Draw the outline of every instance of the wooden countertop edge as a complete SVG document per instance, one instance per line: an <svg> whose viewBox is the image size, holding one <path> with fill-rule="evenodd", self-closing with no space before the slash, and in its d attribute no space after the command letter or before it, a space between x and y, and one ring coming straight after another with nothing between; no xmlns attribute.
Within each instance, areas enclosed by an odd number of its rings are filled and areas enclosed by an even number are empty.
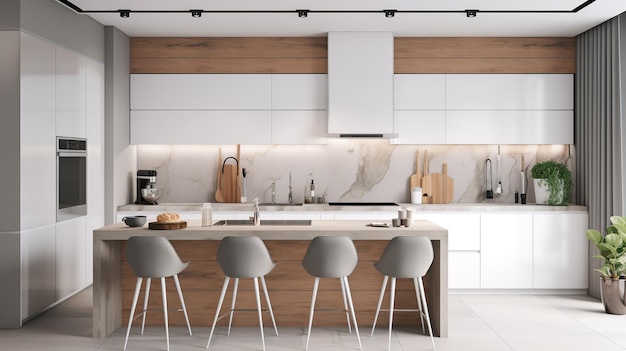
<svg viewBox="0 0 626 351"><path fill-rule="evenodd" d="M264 240L310 240L316 236L333 235L347 236L355 240L388 240L396 236L404 235L413 236L426 236L434 240L442 240L447 241L448 234L446 229L425 220L417 220L409 227L403 227L379 228L366 225L372 221L355 220L337 221L314 220L310 226L220 226L202 227L199 221L188 221L188 227L180 230L150 230L147 226L139 227L128 227L122 223L118 223L94 230L93 240L126 240L131 236L139 235L144 236L163 236L171 240L220 240L226 236L249 235L259 236Z"/></svg>

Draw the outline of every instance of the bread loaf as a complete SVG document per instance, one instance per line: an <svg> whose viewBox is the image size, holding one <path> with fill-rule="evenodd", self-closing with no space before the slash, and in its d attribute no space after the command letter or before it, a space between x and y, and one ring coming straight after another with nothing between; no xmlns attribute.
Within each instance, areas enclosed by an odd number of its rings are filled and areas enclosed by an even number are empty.
<svg viewBox="0 0 626 351"><path fill-rule="evenodd" d="M171 212L164 212L166 213L159 214L157 217L157 222L162 223L171 223L180 222L180 218L179 214Z"/></svg>

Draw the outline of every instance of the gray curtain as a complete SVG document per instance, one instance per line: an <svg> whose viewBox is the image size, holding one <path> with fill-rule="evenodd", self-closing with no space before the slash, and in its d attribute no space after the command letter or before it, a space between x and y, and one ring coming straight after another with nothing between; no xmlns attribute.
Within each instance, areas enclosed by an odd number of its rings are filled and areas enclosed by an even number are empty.
<svg viewBox="0 0 626 351"><path fill-rule="evenodd" d="M626 58L620 51L621 24L625 18L623 14L577 36L577 72L575 81L576 93L575 124L576 166L576 203L588 206L589 215L589 228L597 229L604 233L611 215L623 215L623 181L622 177L623 157L622 109L621 105L623 88L621 84L621 58ZM599 274L592 270L602 265L599 259L589 258L589 294L596 297L600 296ZM589 256L597 254L595 246L589 245Z"/></svg>

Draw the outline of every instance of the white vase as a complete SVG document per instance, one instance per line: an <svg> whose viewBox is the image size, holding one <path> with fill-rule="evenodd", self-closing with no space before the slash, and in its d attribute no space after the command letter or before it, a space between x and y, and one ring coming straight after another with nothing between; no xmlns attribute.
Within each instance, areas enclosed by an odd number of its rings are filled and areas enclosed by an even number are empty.
<svg viewBox="0 0 626 351"><path fill-rule="evenodd" d="M540 204L544 205L547 204L550 196L550 191L549 193L547 182L543 179L533 179L534 184L535 196L536 204ZM561 204L563 195L563 182L561 179L560 182L559 192L557 195L558 203L554 204L549 205L557 205Z"/></svg>

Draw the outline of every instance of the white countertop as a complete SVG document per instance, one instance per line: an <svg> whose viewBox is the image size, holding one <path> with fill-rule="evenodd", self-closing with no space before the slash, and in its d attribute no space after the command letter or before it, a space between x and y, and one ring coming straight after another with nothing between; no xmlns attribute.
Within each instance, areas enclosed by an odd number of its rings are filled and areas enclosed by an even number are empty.
<svg viewBox="0 0 626 351"><path fill-rule="evenodd" d="M460 203L438 204L420 204L398 203L398 206L331 206L327 204L304 204L299 206L287 205L268 205L260 206L261 211L289 211L293 212L352 211L364 212L369 211L394 211L400 208L412 208L417 211L430 212L446 212L444 211L459 212L471 211L480 212L556 212L587 212L587 207L578 205L558 206L552 206L532 204L484 203ZM161 212L165 211L184 212L200 212L203 205L202 203L162 203L157 205L142 205L130 204L117 207L119 212L135 212L142 211ZM251 211L255 208L253 203L210 203L213 211L235 212L240 211Z"/></svg>

